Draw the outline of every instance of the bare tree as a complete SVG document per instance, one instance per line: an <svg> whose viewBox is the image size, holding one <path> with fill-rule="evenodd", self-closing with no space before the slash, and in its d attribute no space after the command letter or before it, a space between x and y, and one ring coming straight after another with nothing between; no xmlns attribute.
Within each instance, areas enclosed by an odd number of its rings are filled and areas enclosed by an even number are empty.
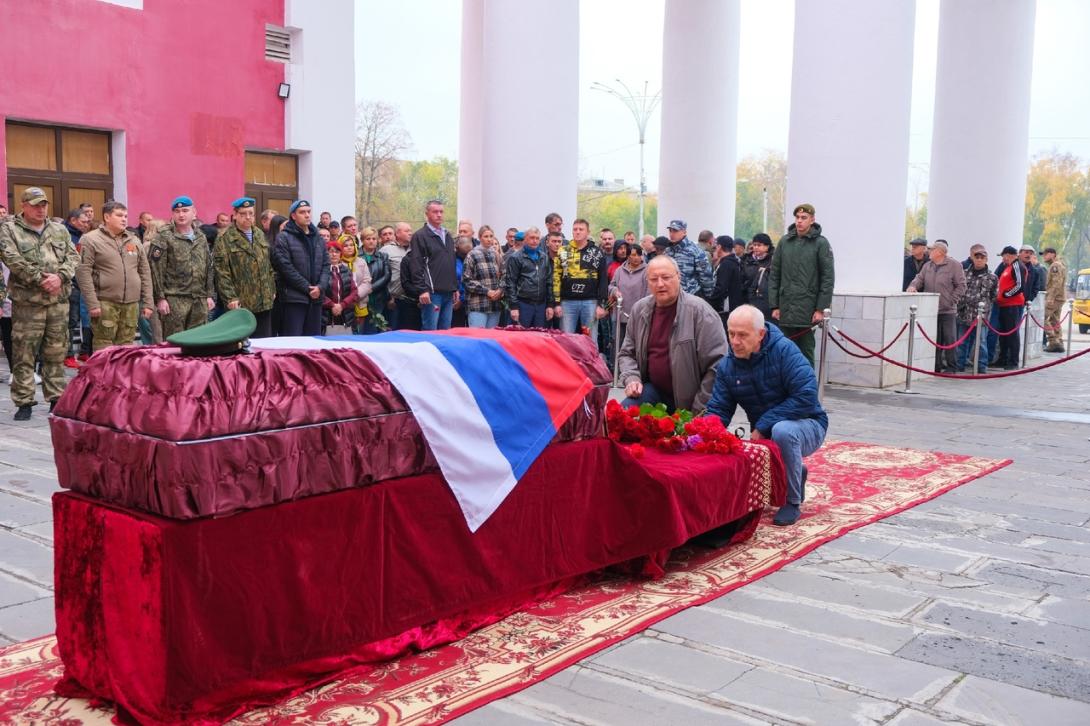
<svg viewBox="0 0 1090 726"><path fill-rule="evenodd" d="M377 204L377 192L384 173L407 151L412 148L411 138L404 127L398 107L381 101L369 101L358 104L356 118L355 160L357 179L357 212L365 226L369 226Z"/></svg>

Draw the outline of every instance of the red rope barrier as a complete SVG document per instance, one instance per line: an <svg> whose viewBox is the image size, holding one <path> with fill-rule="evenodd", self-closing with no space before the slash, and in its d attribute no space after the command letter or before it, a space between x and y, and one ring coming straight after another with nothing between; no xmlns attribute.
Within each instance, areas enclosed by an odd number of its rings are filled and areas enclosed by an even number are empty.
<svg viewBox="0 0 1090 726"><path fill-rule="evenodd" d="M886 357L880 353L871 350L834 326L834 330L846 340L860 349L886 362L911 371L935 377L964 380L978 380L1010 377L1043 370L1082 356L1090 352L1089 348L1072 355L1037 366L1009 372L975 375L940 373L908 365ZM839 341L831 334L829 338L844 352L849 353Z"/></svg>
<svg viewBox="0 0 1090 726"><path fill-rule="evenodd" d="M1048 332L1057 332L1061 330L1062 324L1066 321L1070 314L1070 311L1062 317L1058 322L1056 326L1048 326L1035 319L1037 318L1030 313L1031 320L1041 329Z"/></svg>
<svg viewBox="0 0 1090 726"><path fill-rule="evenodd" d="M881 349L878 353L884 353L895 344L908 328L908 324L906 321L891 342ZM841 350L851 357L862 359L867 359L872 358L875 356L855 353L846 349L841 346ZM840 344L834 339L834 343Z"/></svg>
<svg viewBox="0 0 1090 726"><path fill-rule="evenodd" d="M818 323L813 323L807 328L793 335L789 336L785 336L790 340L794 340L800 338L806 334L812 331L813 329L821 324L820 320Z"/></svg>
<svg viewBox="0 0 1090 726"><path fill-rule="evenodd" d="M1025 319L1026 313L1024 313L1019 319L1016 325L1011 329L1004 332L999 330L992 326L988 318L984 318L985 325L993 332L1000 336L1008 336L1013 334L1020 329Z"/></svg>
<svg viewBox="0 0 1090 726"><path fill-rule="evenodd" d="M943 350L951 350L956 348L962 344L975 330L975 326L967 329L965 333L960 339L953 343L948 345L940 344L931 339L921 324L917 322L917 327L925 341L937 348Z"/></svg>

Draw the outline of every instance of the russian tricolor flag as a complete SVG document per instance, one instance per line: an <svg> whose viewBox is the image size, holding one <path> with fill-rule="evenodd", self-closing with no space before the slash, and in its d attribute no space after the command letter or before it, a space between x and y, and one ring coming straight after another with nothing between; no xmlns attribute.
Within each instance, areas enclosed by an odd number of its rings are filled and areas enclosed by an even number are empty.
<svg viewBox="0 0 1090 726"><path fill-rule="evenodd" d="M353 349L372 360L406 400L462 510L471 531L476 531L494 512L593 386L583 371L549 335L474 329L458 329L438 332L392 332L369 336L288 337L252 339L250 348L290 350Z"/></svg>

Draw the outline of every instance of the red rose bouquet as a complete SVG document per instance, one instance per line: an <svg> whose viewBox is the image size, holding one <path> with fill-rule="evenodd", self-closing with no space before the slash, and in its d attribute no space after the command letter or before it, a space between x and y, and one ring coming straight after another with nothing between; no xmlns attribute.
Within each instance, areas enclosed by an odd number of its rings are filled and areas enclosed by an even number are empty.
<svg viewBox="0 0 1090 726"><path fill-rule="evenodd" d="M609 438L620 443L630 443L629 449L634 456L641 457L648 446L667 452L689 451L727 454L740 450L741 443L737 437L728 431L718 417L710 416L695 418L691 412L682 409L668 415L665 404L624 407L614 400L610 400L606 407L607 430Z"/></svg>

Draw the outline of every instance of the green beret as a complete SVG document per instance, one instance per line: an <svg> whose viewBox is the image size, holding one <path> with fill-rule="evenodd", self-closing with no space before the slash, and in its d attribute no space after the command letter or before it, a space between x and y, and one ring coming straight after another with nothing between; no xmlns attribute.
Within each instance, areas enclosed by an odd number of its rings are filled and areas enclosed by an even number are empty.
<svg viewBox="0 0 1090 726"><path fill-rule="evenodd" d="M803 203L795 207L793 211L793 216L798 214L800 211L809 214L810 216L814 216L816 212L814 206L808 203Z"/></svg>
<svg viewBox="0 0 1090 726"><path fill-rule="evenodd" d="M255 331L257 323L252 311L242 308L226 311L212 322L174 334L167 338L167 342L182 348L182 354L186 356L212 356L229 355L245 350L247 339Z"/></svg>

